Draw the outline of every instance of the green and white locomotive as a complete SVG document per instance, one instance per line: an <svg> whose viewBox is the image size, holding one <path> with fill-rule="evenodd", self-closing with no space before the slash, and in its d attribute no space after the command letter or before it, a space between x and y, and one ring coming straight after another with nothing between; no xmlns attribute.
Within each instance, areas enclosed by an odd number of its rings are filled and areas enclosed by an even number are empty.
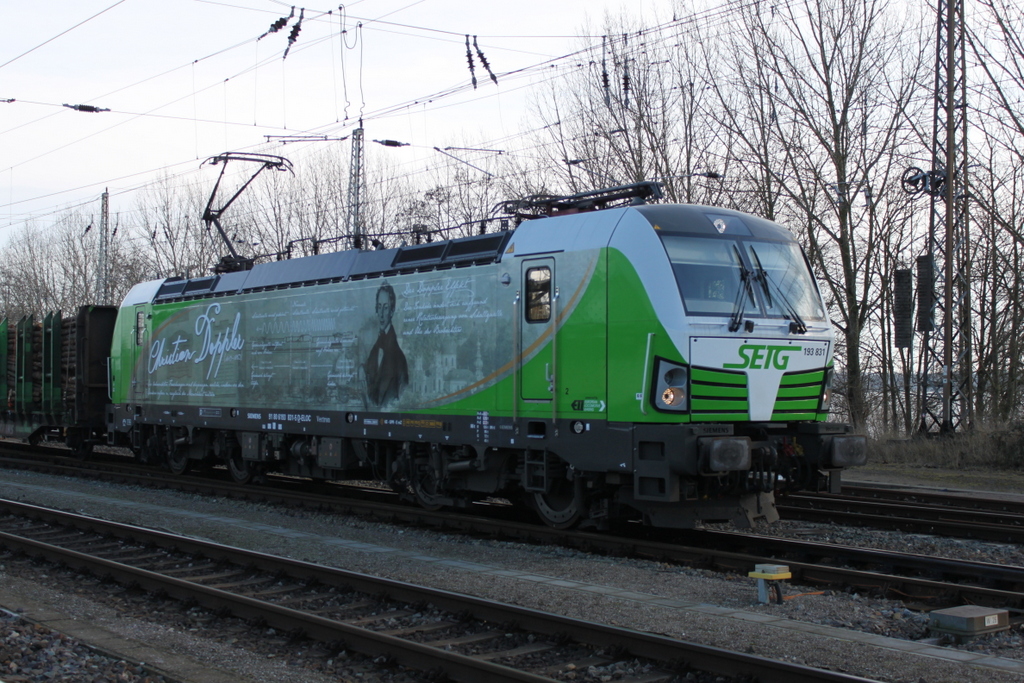
<svg viewBox="0 0 1024 683"><path fill-rule="evenodd" d="M643 192L618 189L516 206L541 213L510 231L385 250L352 250L276 262L198 279L170 279L138 284L126 297L117 316L110 359L111 399L106 418L110 443L128 444L144 461L165 462L178 473L198 461L221 461L239 482L269 470L323 479L374 478L430 507L461 506L481 497L499 496L531 507L550 526L596 525L631 517L660 527L690 527L702 521L729 520L745 527L758 517L775 520L774 492L821 488L841 470L865 460L865 441L847 425L828 422L834 337L822 301L801 248L786 229L768 221L726 209L684 205L600 206Z"/></svg>

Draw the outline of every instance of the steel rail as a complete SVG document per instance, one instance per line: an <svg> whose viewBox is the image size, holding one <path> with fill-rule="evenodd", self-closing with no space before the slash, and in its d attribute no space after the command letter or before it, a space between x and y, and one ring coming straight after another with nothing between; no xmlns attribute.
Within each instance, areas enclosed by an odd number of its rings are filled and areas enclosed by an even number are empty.
<svg viewBox="0 0 1024 683"><path fill-rule="evenodd" d="M910 492L901 497L884 498L845 492L840 494L819 493L815 494L799 493L785 495L778 501L784 504L793 503L802 507L840 508L844 506L854 509L872 506L885 511L918 513L920 519L955 519L959 521L1024 526L1024 504L1012 501L974 500L956 496L935 496L922 497Z"/></svg>
<svg viewBox="0 0 1024 683"><path fill-rule="evenodd" d="M910 500L887 500L869 499L848 495L812 495L796 494L780 499L776 507L784 518L816 522L835 522L852 525L982 540L1009 543L1024 543L1024 514L1014 512L958 507L951 502L946 504L931 504Z"/></svg>
<svg viewBox="0 0 1024 683"><path fill-rule="evenodd" d="M469 612L488 622L515 623L518 627L548 635L567 636L586 645L622 648L630 655L663 663L684 662L689 667L727 676L756 676L765 683L870 683L871 679L774 660L618 627L603 625L526 608L242 549L2 499L0 506L11 514L62 525L245 566L258 566L261 571L284 574L294 579L315 580L326 585L344 585L362 593L385 594L394 599L411 603L427 602L452 612ZM52 561L86 569L92 573L183 600L193 600L211 609L227 609L240 618L260 620L277 629L300 632L319 641L343 640L347 647L372 657L384 655L403 665L422 670L441 670L454 680L479 681L551 682L551 678L366 629L261 600L5 532L0 532L0 545Z"/></svg>
<svg viewBox="0 0 1024 683"><path fill-rule="evenodd" d="M896 599L910 598L948 605L980 603L1024 611L1024 568L814 542L729 532L698 531L661 533L638 529L619 534L556 530L542 525L448 511L429 511L413 506L286 490L276 486L245 486L205 478L184 476L168 478L167 474L136 466L105 466L103 471L89 475L106 480L119 480L227 497L279 503L309 509L369 517L386 523L400 523L493 536L546 545L555 544L592 552L637 556L694 566L715 567L745 574L760 563L789 563L796 582L874 590ZM393 500L396 494L386 494L387 500Z"/></svg>
<svg viewBox="0 0 1024 683"><path fill-rule="evenodd" d="M936 514L922 508L911 511L881 506L877 503L863 502L837 502L830 504L809 506L799 505L777 505L780 515L785 519L822 523L834 523L852 526L866 526L879 529L1006 543L1024 543L1024 527L1006 524L973 522L942 518L941 513ZM951 511L944 511L946 516L952 516Z"/></svg>
<svg viewBox="0 0 1024 683"><path fill-rule="evenodd" d="M923 503L961 509L985 510L995 512L1006 512L1016 515L1024 515L1024 500L1013 500L988 497L1003 495L998 492L981 492L962 490L957 491L951 490L944 491L926 490L910 487L869 486L857 484L843 484L840 495L864 499L875 499L906 502L916 504ZM823 497L828 497L832 494L823 494Z"/></svg>

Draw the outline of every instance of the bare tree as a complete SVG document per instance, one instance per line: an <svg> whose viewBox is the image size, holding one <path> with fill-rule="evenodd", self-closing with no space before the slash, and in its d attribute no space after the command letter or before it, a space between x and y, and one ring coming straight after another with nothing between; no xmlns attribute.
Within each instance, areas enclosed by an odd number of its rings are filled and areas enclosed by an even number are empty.
<svg viewBox="0 0 1024 683"><path fill-rule="evenodd" d="M222 253L203 223L202 218L208 192L200 186L181 179L166 175L142 190L136 198L136 207L130 229L143 239L154 273L165 276L195 276L209 272Z"/></svg>
<svg viewBox="0 0 1024 683"><path fill-rule="evenodd" d="M608 25L599 57L573 71L561 81L548 86L535 103L535 114L546 123L538 146L543 157L570 192L650 180L663 182L668 200L676 202L718 203L722 187L716 181L722 174L723 153L715 148L713 132L704 124L705 75L697 73L687 40L672 45L622 18Z"/></svg>
<svg viewBox="0 0 1024 683"><path fill-rule="evenodd" d="M894 159L913 142L904 123L912 108L920 63L920 43L908 43L906 27L913 15L901 16L883 0L803 0L798 3L773 7L770 13L757 6L745 10L745 21L752 39L751 49L763 53L759 83L771 85L769 104L776 113L773 128L782 152L784 174L771 174L799 215L811 259L816 265L836 314L835 323L845 339L847 395L852 422L863 425L871 412L865 394L862 360L862 335L882 298L878 277L881 255L893 228L878 222L878 212L856 209L856 198L894 181L899 172Z"/></svg>
<svg viewBox="0 0 1024 683"><path fill-rule="evenodd" d="M971 207L976 256L973 262L974 339L977 367L977 385L975 391L975 411L983 419L1002 421L1021 417L1024 392L1020 339L1024 314L1019 272L1024 241L1024 209L1020 199L1024 184L1024 116L1019 105L1024 92L1024 19L1017 4L1003 0L980 0L980 12L972 16L975 24L968 33L969 46L981 79L970 96L972 122Z"/></svg>
<svg viewBox="0 0 1024 683"><path fill-rule="evenodd" d="M81 305L96 304L98 297L97 287L100 220L81 209L70 209L59 213L49 226L27 224L10 239L0 261L0 292L5 316L15 320L26 314L40 315L50 311L60 311L65 314L74 313ZM114 302L124 296L128 288L148 275L140 259L132 255L127 236L115 221L108 238L108 277L113 274L111 290Z"/></svg>
<svg viewBox="0 0 1024 683"><path fill-rule="evenodd" d="M1003 128L1007 134L1002 137L1004 149L1019 159L1024 158L1024 143L1020 140L1024 133L1024 114L1020 107L1020 99L1024 92L1024 18L1017 3L1006 0L980 0L980 6L983 10L981 17L989 21L981 30L969 33L969 43L979 66L987 79L986 87L977 89L978 113L991 119L999 127Z"/></svg>

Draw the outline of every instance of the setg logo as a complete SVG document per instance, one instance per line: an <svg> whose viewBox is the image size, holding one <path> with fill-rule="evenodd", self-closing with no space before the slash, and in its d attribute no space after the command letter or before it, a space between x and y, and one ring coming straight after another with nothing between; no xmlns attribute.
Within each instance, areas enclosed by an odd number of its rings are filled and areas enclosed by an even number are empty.
<svg viewBox="0 0 1024 683"><path fill-rule="evenodd" d="M800 351L800 347L756 344L744 344L737 350L742 362L734 363L724 363L723 367L729 369L772 369L783 370L787 369L791 354Z"/></svg>

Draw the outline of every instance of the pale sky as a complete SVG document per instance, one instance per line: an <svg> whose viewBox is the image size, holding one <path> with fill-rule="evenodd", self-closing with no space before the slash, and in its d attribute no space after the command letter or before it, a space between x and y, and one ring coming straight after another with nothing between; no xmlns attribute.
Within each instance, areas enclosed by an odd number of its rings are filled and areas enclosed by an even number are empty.
<svg viewBox="0 0 1024 683"><path fill-rule="evenodd" d="M225 151L256 151L268 135L325 134L338 137L350 133L363 109L368 154L396 152L368 142L373 139L397 139L430 150L462 138L497 139L524 131L531 86L546 78L543 68L514 77L502 74L541 64L582 48L584 31L599 35L605 14L627 12L640 23L671 19L673 0L357 0L347 5L343 50L338 4L307 5L301 31L286 60L281 57L301 7L285 29L256 41L277 18L289 15L291 5L271 0L52 0L5 4L0 31L0 238L32 216L45 224L48 215L64 207L95 201L107 186L114 204L131 202L129 190L159 176L163 169L175 173L198 168L202 160ZM500 83L493 85L474 51L478 88L426 103L424 99L469 83L465 37L473 34ZM74 111L63 104L111 109L100 113ZM381 112L416 101L421 102L386 115Z"/></svg>

